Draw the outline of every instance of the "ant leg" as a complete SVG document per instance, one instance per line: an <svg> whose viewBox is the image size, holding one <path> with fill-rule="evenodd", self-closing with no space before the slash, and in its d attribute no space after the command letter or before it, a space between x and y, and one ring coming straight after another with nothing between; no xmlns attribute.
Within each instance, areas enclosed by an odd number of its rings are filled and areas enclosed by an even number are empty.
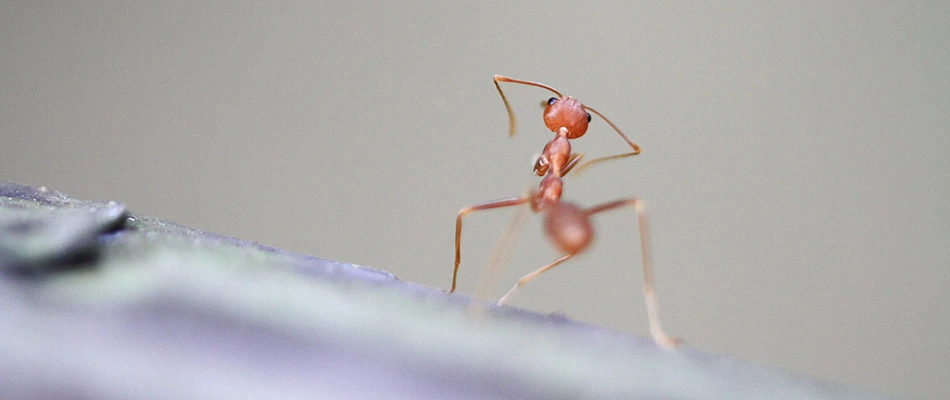
<svg viewBox="0 0 950 400"><path fill-rule="evenodd" d="M499 305L505 305L515 291L529 282L552 268L574 256L574 254L567 254L542 267L535 271L525 275L496 303Z"/></svg>
<svg viewBox="0 0 950 400"><path fill-rule="evenodd" d="M570 157L565 165L560 172L562 177L574 168L583 157L585 155L582 153L573 153ZM586 162L580 165L582 166L588 164L590 162Z"/></svg>
<svg viewBox="0 0 950 400"><path fill-rule="evenodd" d="M465 215L475 211L485 210L505 207L514 206L526 203L531 200L532 196L524 196L522 197L516 197L500 199L465 207L458 212L456 229L455 250L455 264L451 288L449 293L453 293L456 289L457 275L460 263L460 245L462 225L462 219Z"/></svg>
<svg viewBox="0 0 950 400"><path fill-rule="evenodd" d="M507 227L499 236L496 242L490 259L487 266L482 274L480 274L474 294L476 298L483 299L491 298L494 284L500 281L500 277L505 269L506 260L510 255L516 244L527 218L532 211L530 207L518 206Z"/></svg>
<svg viewBox="0 0 950 400"><path fill-rule="evenodd" d="M587 161L581 164L577 168L577 174L583 173L586 169L590 167L594 164L600 163L606 161L623 158L639 154L639 151L635 152L632 152L600 157Z"/></svg>
<svg viewBox="0 0 950 400"><path fill-rule="evenodd" d="M586 209L586 214L591 215L625 206L633 206L637 212L644 280L644 293L647 310L651 336L657 344L666 349L673 349L681 343L682 339L669 336L662 328L659 317L658 306L653 283L653 268L650 253L650 247L648 223L644 202L636 198L629 198L606 203Z"/></svg>
<svg viewBox="0 0 950 400"><path fill-rule="evenodd" d="M632 152L600 157L591 160L584 163L578 167L578 173L580 173L587 168L596 163L621 158L632 156L640 154L640 147L633 142L611 121L598 111L588 106L584 105L583 108L597 115L610 125L632 149Z"/></svg>
<svg viewBox="0 0 950 400"><path fill-rule="evenodd" d="M583 158L584 154L582 153L572 153L564 167L563 166L559 174L562 178L565 175ZM550 165L551 164L543 163L542 164L543 156L539 156L536 160L535 164L534 171L537 176L545 176ZM589 164L587 163L583 163L582 165Z"/></svg>

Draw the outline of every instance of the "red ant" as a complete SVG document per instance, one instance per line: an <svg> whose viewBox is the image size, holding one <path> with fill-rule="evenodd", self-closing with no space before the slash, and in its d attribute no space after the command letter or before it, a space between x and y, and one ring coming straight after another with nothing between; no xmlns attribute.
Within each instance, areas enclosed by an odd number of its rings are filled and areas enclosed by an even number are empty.
<svg viewBox="0 0 950 400"><path fill-rule="evenodd" d="M644 290L651 335L656 343L665 348L674 348L680 343L680 339L669 336L664 332L659 321L656 298L653 287L652 265L650 257L647 219L643 201L636 198L626 198L583 209L573 204L561 201L562 187L562 177L574 168L583 156L579 153L571 153L570 139L575 139L584 135L591 120L590 111L602 118L631 146L633 152L597 158L582 165L578 170L597 162L640 154L640 149L620 129L600 113L569 96L564 96L549 85L495 75L494 82L509 114L511 136L515 131L515 116L498 82L517 83L546 89L559 96L550 98L546 103L543 117L545 124L556 136L545 145L541 156L535 161L534 172L539 176L543 176L538 189L525 196L500 199L469 206L460 210L457 216L455 266L450 294L455 291L460 260L462 217L472 212L514 206L529 203L533 212L545 214L544 224L547 237L565 254L546 265L522 277L496 304L501 305L506 304L516 290L556 266L582 252L588 247L594 236L591 215L625 206L633 206L637 212L644 280Z"/></svg>

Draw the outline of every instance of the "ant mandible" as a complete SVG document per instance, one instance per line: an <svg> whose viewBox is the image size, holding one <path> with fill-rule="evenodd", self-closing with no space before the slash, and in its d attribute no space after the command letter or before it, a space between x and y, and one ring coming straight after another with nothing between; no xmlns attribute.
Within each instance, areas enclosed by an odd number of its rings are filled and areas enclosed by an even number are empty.
<svg viewBox="0 0 950 400"><path fill-rule="evenodd" d="M665 348L675 348L681 340L670 336L663 331L658 315L658 308L653 285L652 265L650 256L647 218L643 201L636 198L621 199L585 209L561 200L563 186L562 177L576 166L583 155L578 153L572 154L569 139L575 139L586 133L591 117L587 111L593 112L603 119L633 148L633 152L597 158L582 164L581 168L594 163L639 154L640 150L622 131L600 113L569 96L564 96L548 85L495 75L494 82L509 114L511 136L515 131L515 116L498 82L508 82L540 87L554 92L559 97L548 99L544 114L544 123L556 136L545 145L541 155L535 163L534 171L539 176L543 176L538 189L525 196L500 199L469 206L460 210L457 216L455 265L450 293L455 292L460 258L462 218L472 212L521 205L529 202L532 212L543 213L545 232L550 239L564 254L550 263L522 277L496 304L505 305L516 290L547 271L586 250L594 237L591 215L626 206L633 206L637 213L644 281L644 290L651 336L657 344Z"/></svg>

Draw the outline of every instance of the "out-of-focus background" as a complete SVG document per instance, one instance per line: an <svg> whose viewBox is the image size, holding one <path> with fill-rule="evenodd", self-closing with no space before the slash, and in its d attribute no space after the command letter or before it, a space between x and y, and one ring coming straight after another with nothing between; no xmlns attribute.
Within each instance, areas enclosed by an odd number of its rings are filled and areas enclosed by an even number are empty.
<svg viewBox="0 0 950 400"><path fill-rule="evenodd" d="M285 249L388 270L404 280L447 289L451 279L455 215L466 204L521 194L537 184L531 162L552 134L543 128L539 103L551 94L535 87L505 86L520 121L518 136L509 139L506 113L491 81L493 73L545 82L603 112L644 149L642 155L602 165L566 180L565 198L587 206L631 195L649 200L662 316L668 330L707 352L730 354L805 374L896 394L930 398L950 398L950 205L950 93L950 4L945 2L764 5L756 2L726 5L565 2L387 5L354 2L254 3L134 2L106 3L0 2L0 179L55 188L80 198L121 200L136 212ZM591 250L525 287L513 304L541 312L552 312L646 336L633 210L621 210L596 217L599 238ZM470 295L514 209L472 214L465 224L460 292ZM530 218L490 296L497 297L520 276L558 256L540 232L540 217ZM573 148L592 157L626 151L622 140L596 116L590 130Z"/></svg>

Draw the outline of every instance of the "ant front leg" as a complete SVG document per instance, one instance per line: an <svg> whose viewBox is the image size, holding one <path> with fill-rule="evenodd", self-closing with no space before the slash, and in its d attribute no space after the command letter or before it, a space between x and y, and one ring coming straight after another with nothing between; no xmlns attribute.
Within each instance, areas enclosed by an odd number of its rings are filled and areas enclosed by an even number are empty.
<svg viewBox="0 0 950 400"><path fill-rule="evenodd" d="M598 111L585 105L584 109L594 113L608 123L631 148L631 152L599 157L588 161L582 164L577 168L577 172L581 173L588 168L595 164L611 160L638 155L641 151L639 146L632 141L611 121Z"/></svg>
<svg viewBox="0 0 950 400"><path fill-rule="evenodd" d="M455 245L455 264L451 288L449 293L453 293L456 290L457 278L460 262L460 245L462 225L462 217L472 212L507 207L515 206L530 202L533 196L524 196L522 197L516 197L500 199L465 207L458 212L457 219Z"/></svg>
<svg viewBox="0 0 950 400"><path fill-rule="evenodd" d="M606 156L599 157L585 162L579 165L577 169L577 174L582 174L586 170L596 164L612 160L633 156L639 154L639 149L638 151L618 154L614 155Z"/></svg>
<svg viewBox="0 0 950 400"><path fill-rule="evenodd" d="M651 336L658 345L667 349L672 349L676 347L683 341L679 338L670 336L662 329L659 317L657 297L654 290L652 261L650 255L650 247L648 221L644 202L636 198L629 198L606 203L586 209L587 216L625 206L633 206L637 212L642 262L644 278L644 294L646 303Z"/></svg>
<svg viewBox="0 0 950 400"><path fill-rule="evenodd" d="M543 154L538 157L535 163L534 171L537 176L545 176L550 167L550 163ZM564 167L560 171L559 175L562 176L566 175L570 170L574 168L583 157L584 153L572 153ZM589 164L588 162L581 165Z"/></svg>
<svg viewBox="0 0 950 400"><path fill-rule="evenodd" d="M574 168L583 157L585 155L582 153L572 153L566 165L562 169L560 173L561 177L565 175ZM584 163L583 165L588 163Z"/></svg>

